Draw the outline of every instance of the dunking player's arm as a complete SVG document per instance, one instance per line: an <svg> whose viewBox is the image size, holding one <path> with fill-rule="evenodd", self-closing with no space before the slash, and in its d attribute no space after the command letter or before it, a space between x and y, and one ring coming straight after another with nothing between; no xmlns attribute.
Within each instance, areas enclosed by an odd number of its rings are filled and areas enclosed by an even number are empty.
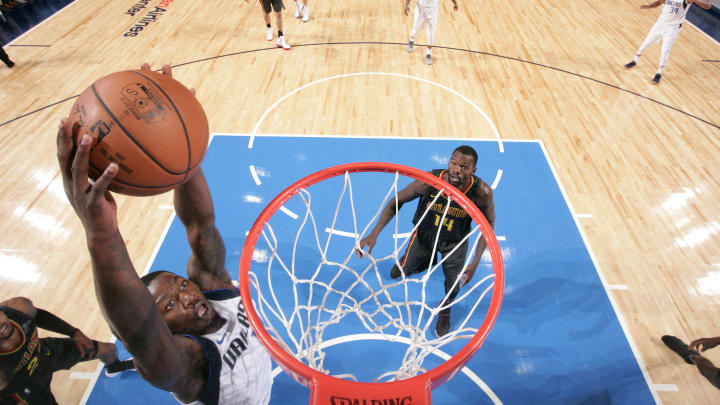
<svg viewBox="0 0 720 405"><path fill-rule="evenodd" d="M174 193L174 202L177 215L185 226L189 244L193 252L187 263L187 272L189 279L196 283L204 291L227 288L231 289L235 288L225 266L225 245L219 232L215 225L214 209L212 199L203 173L199 171L192 179L176 189Z"/></svg>
<svg viewBox="0 0 720 405"><path fill-rule="evenodd" d="M72 134L66 132L64 122L59 127L57 140L58 156L66 195L85 228L88 247L91 258L97 298L104 316L116 334L133 356L136 367L142 377L156 387L176 393L181 400L192 400L197 398L203 386L202 370L207 370L204 357L198 344L188 338L173 335L161 316L149 291L140 280L130 259L118 226L117 215L117 206L107 187L117 173L119 167L113 162L92 185L88 180L88 162L91 137L84 134L74 154ZM72 131L79 130L76 125Z"/></svg>

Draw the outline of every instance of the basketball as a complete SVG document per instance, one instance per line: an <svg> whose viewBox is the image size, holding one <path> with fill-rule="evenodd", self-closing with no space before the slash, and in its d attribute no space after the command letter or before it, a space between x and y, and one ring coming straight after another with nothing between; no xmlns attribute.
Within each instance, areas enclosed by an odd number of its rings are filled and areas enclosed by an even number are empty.
<svg viewBox="0 0 720 405"><path fill-rule="evenodd" d="M142 196L156 195L177 187L191 177L200 166L207 148L209 137L208 121L202 107L192 92L179 82L166 75L149 71L132 70L113 73L97 80L80 95L72 108L67 125L71 128L76 121L80 126L74 141L77 146L83 134L90 134L92 138L88 172L90 178L97 179L111 162L117 163L119 169L115 178L109 186L109 190L127 195Z"/></svg>

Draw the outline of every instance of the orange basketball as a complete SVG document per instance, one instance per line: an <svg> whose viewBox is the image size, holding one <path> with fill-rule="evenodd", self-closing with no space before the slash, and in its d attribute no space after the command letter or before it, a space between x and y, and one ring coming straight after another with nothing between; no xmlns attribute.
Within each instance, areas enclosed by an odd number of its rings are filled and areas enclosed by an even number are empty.
<svg viewBox="0 0 720 405"><path fill-rule="evenodd" d="M174 79L159 73L135 70L112 73L98 80L83 92L75 102L68 121L68 127L77 121L81 127L79 134L90 133L93 139L89 162L89 177L96 180L111 162L116 162L120 169L108 189L123 194L141 196L160 194L181 184L192 176L199 167L207 148L209 137L208 121L202 107L190 90ZM79 144L79 139L75 139L75 145Z"/></svg>

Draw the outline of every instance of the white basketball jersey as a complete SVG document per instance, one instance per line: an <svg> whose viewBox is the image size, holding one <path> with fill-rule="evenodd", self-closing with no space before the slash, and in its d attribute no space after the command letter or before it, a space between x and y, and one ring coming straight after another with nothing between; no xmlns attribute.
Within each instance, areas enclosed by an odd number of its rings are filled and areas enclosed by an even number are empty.
<svg viewBox="0 0 720 405"><path fill-rule="evenodd" d="M682 23L685 19L689 6L685 0L665 0L660 17L659 16L658 22L662 22L670 26L678 25Z"/></svg>
<svg viewBox="0 0 720 405"><path fill-rule="evenodd" d="M269 402L272 383L272 366L270 356L253 333L246 315L238 290L216 290L204 292L206 298L220 316L226 320L225 324L215 332L198 338L190 336L201 344L207 359L209 370L208 379L200 396L194 404L201 405L264 405Z"/></svg>

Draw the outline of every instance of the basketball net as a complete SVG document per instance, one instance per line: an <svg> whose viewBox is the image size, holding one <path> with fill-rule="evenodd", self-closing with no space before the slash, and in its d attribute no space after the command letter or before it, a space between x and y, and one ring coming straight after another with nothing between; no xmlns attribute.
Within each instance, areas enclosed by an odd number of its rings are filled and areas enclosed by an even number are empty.
<svg viewBox="0 0 720 405"><path fill-rule="evenodd" d="M448 303L448 294L444 294L442 267L446 259L467 242L469 248L462 270L450 292L463 281L467 267L476 251L479 238L484 237L476 215L469 233L436 263L430 263L424 272L394 279L388 278L388 272L395 263L402 269L402 258L412 236L436 202L445 204L439 223L444 224L452 201L456 201L472 216L468 199L453 199L459 192L445 183L422 214L422 218L407 232L400 232L410 226L395 215L392 221L394 230L391 252L378 255L364 254L361 260L356 258L360 242L372 229L387 203L394 197L397 203L398 181L402 176L396 171L384 197L372 203L377 205L373 216L362 218L357 215L351 177L364 175L345 171L342 186L329 226L324 229L317 224L309 184L290 192L301 201L305 211L298 218L291 242L289 237L279 241L278 234L267 219L261 222L262 214L254 227L263 226L260 234L262 241L253 240L255 258L248 274L253 290L251 309L255 307L264 328L278 345L298 361L319 373L351 381L359 381L353 373L335 373L325 365L327 343L324 339L327 329L350 319L357 330L348 332L355 335L407 344L401 362L385 365L371 382L376 383L406 380L427 372L423 364L430 354L436 353L457 340L474 340L470 356L479 348L496 317L502 292L502 278L496 305L483 304L484 297L493 290L498 269L494 262L495 273L480 275L487 266L479 265L473 279L461 288L454 300ZM311 269L305 262L298 264L296 254L301 244L301 234L306 242L310 234L318 260ZM436 335L434 326L441 311L459 306L463 309L452 311L450 332L440 337ZM434 235L431 257L436 257L442 226L438 226L438 232ZM497 242L486 220L488 246L497 249ZM281 297L275 293L279 280L292 285ZM381 246L380 237L372 253L387 252L389 246ZM335 228L340 220L346 225L352 222L352 232ZM292 291L293 308L286 307L288 291ZM336 244L346 245L346 250L338 254ZM307 378L300 378L292 374L295 379L308 386ZM452 370L438 385L450 378L457 370ZM256 257L259 250L267 251L263 258ZM280 234L287 235L292 231L285 227ZM470 359L466 356L458 368ZM364 203L373 197L363 196ZM283 204L293 196L285 196ZM340 218L349 213L352 218ZM385 234L392 227L386 225ZM502 274L502 262L498 271ZM479 213L474 205L472 211Z"/></svg>

